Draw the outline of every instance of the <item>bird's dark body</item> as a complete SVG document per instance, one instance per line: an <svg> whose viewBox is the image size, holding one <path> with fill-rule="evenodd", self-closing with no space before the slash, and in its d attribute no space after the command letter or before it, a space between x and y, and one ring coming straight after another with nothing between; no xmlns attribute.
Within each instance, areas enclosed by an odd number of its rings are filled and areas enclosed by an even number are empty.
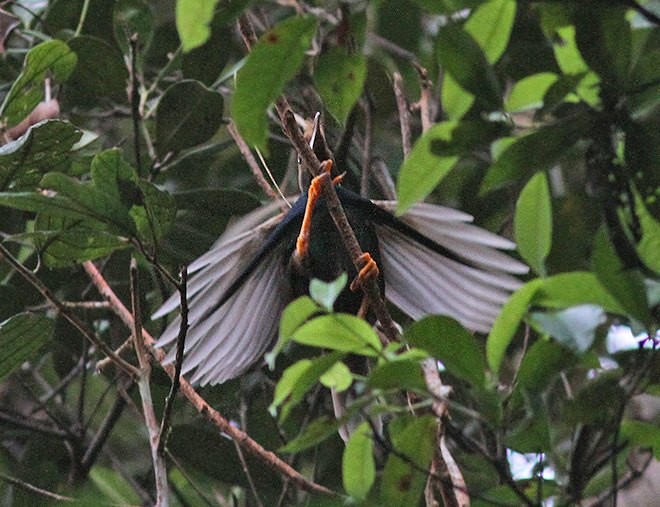
<svg viewBox="0 0 660 507"><path fill-rule="evenodd" d="M319 198L313 211L308 256L300 263L293 261L293 255L303 219L308 198L307 194L303 194L292 207L227 291L211 312L224 304L240 287L264 258L274 249L281 249L282 262L290 265L290 278L293 297L309 294L309 282L314 278L327 282L333 281L343 273L347 273L349 282L358 275L329 212L324 197ZM348 190L338 187L337 191L350 224L363 251L369 252L379 266L381 262L377 236L375 226L378 212L386 213L396 220L393 216L377 207L370 201ZM362 291L351 291L347 286L336 300L334 310L340 312L357 313L362 301ZM378 278L381 291L384 295L384 280L382 276Z"/></svg>
<svg viewBox="0 0 660 507"><path fill-rule="evenodd" d="M325 199L321 198L317 203L312 216L310 241L308 255L301 263L294 260L295 237L287 246L287 258L291 258L291 281L293 296L308 295L310 279L315 278L325 282L330 282L347 272L349 282L355 279L357 272L326 206ZM357 206L347 202L345 206L345 212L362 250L369 253L379 266L381 266L378 239L373 221L368 208ZM356 313L360 307L363 295L361 291L352 291L346 286L335 302L335 311L352 313ZM379 277L381 292L384 293L384 279ZM361 201L355 201L355 205Z"/></svg>

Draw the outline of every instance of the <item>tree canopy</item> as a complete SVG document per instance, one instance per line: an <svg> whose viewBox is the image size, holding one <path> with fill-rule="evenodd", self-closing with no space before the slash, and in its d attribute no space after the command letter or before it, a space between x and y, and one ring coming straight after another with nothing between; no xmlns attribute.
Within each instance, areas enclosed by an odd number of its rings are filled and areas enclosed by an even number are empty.
<svg viewBox="0 0 660 507"><path fill-rule="evenodd" d="M645 475L658 477L660 369L660 1L403 0L306 2L230 0L26 0L3 3L0 19L0 504L29 505L74 501L84 505L344 505L593 505L626 503ZM277 344L262 367L223 384L196 390L184 380L177 386L174 364L163 366L163 351L152 346L167 324L149 317L172 293L187 294L186 265L205 252L237 217L298 192L298 162L318 170L302 152L300 124L310 125L318 112L330 155L344 178L375 200L396 193L398 215L424 200L466 211L482 227L516 241L516 256L531 267L487 333L471 333L447 315L430 315L416 322L390 307L403 330L399 340L385 345L362 318L332 311L333 302L347 280L319 284L284 310ZM330 388L342 393L350 387L357 394L344 419L332 415ZM349 353L372 358L369 372L359 376L346 365ZM345 444L337 433L341 426L357 415L362 419Z"/></svg>

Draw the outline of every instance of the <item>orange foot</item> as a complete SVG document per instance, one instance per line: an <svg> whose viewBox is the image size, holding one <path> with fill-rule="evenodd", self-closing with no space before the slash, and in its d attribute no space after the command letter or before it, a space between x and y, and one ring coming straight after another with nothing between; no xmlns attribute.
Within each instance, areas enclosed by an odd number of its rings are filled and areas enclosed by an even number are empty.
<svg viewBox="0 0 660 507"><path fill-rule="evenodd" d="M308 198L304 215L301 227L296 244L295 256L300 260L306 258L308 254L309 248L310 233L312 216L314 208L321 194L321 178L329 178L333 164L332 160L324 160L321 165L321 173L312 179L308 191ZM331 180L335 185L341 182L343 174Z"/></svg>
<svg viewBox="0 0 660 507"><path fill-rule="evenodd" d="M349 288L353 291L358 291L363 285L363 284L369 281L374 280L379 276L379 269L377 264L368 252L364 252L359 258L358 261L361 266L358 274L355 279L351 283Z"/></svg>

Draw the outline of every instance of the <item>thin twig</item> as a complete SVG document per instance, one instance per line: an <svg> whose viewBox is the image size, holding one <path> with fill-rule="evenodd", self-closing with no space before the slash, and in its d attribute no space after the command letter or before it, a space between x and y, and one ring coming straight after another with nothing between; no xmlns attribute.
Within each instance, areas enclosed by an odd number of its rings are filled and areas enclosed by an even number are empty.
<svg viewBox="0 0 660 507"><path fill-rule="evenodd" d="M393 84L399 117L402 141L402 146L404 157L408 156L411 150L412 145L411 120L408 102L405 95L404 84L401 76L397 71L393 75Z"/></svg>
<svg viewBox="0 0 660 507"><path fill-rule="evenodd" d="M59 313L91 343L99 350L111 359L116 366L128 374L133 377L137 374L137 369L117 355L112 349L93 332L89 330L81 320L74 314L54 295L50 289L19 261L0 243L0 258L3 258L47 300L57 309Z"/></svg>
<svg viewBox="0 0 660 507"><path fill-rule="evenodd" d="M417 104L419 108L422 127L422 132L425 132L432 127L437 105L433 100L432 91L432 82L428 77L428 73L427 69L415 63L413 63L420 77L421 84L420 82L421 89L420 94L420 98Z"/></svg>
<svg viewBox="0 0 660 507"><path fill-rule="evenodd" d="M448 415L448 404L447 397L451 391L450 387L443 384L439 374L436 360L432 358L424 361L422 365L426 385L430 393L434 396L433 411L438 419L438 426L437 431L438 435L437 446L434 453L431 470L444 479L440 481L433 481L433 475L429 476L429 481L427 485L427 496L431 497L431 492L434 485L438 490L443 500L443 505L450 507L462 507L470 505L470 501L465 480L446 444L445 437L444 422Z"/></svg>
<svg viewBox="0 0 660 507"><path fill-rule="evenodd" d="M26 430L62 440L66 440L70 438L69 433L57 427L49 425L36 419L27 418L21 414L12 414L0 410L0 423L10 425L20 429Z"/></svg>
<svg viewBox="0 0 660 507"><path fill-rule="evenodd" d="M129 37L130 53L130 64L129 69L130 73L129 80L130 85L128 90L131 107L131 114L136 167L138 175L142 175L141 151L140 144L140 125L141 121L140 98L140 85L138 77L137 53L138 45L138 36L136 32Z"/></svg>
<svg viewBox="0 0 660 507"><path fill-rule="evenodd" d="M238 147L241 154L248 165L258 185L272 201L280 202L280 207L282 211L287 211L288 207L285 203L281 202L279 195L275 192L264 176L259 166L250 149L238 130L232 119L227 126L229 132Z"/></svg>
<svg viewBox="0 0 660 507"><path fill-rule="evenodd" d="M362 101L363 107L365 128L364 129L364 137L362 151L362 165L360 189L360 194L367 198L368 194L369 181L371 165L371 151L372 133L373 127L372 123L371 104L367 97Z"/></svg>
<svg viewBox="0 0 660 507"><path fill-rule="evenodd" d="M152 400L150 382L151 367L149 353L143 337L140 302L140 294L137 262L133 256L130 266L130 288L132 308L134 345L140 367L140 374L137 380L138 387L141 397L143 414L148 433L154 472L157 499L155 504L160 507L167 507L169 503L169 498L166 465L164 455L159 452L159 426L155 413Z"/></svg>
<svg viewBox="0 0 660 507"><path fill-rule="evenodd" d="M126 405L126 399L120 394L115 400L90 442L81 460L78 475L81 478L86 477L89 472L96 461L100 453L112 430L121 416Z"/></svg>
<svg viewBox="0 0 660 507"><path fill-rule="evenodd" d="M234 426L217 411L208 404L204 398L197 394L191 384L186 379L180 378L180 391L193 407L219 430L238 442L243 449L283 476L288 478L301 489L308 492L334 496L338 496L337 493L309 480L291 467L272 452L268 451L255 441L247 434ZM131 314L107 283L91 261L87 261L82 265L99 292L110 304L116 315L129 327L133 328L133 319ZM143 329L142 334L150 353L161 365L166 373L173 379L175 372L174 366L170 364L165 364L165 354L162 350L154 348L155 342L154 338Z"/></svg>
<svg viewBox="0 0 660 507"><path fill-rule="evenodd" d="M171 423L171 415L174 402L180 383L179 381L184 358L185 344L185 340L188 329L188 314L189 312L187 294L187 285L188 275L186 266L182 265L180 269L180 282L178 287L180 302L180 324L177 339L175 365L175 373L171 385L170 391L166 399L158 437L158 450L159 454L163 455L169 434Z"/></svg>
<svg viewBox="0 0 660 507"><path fill-rule="evenodd" d="M52 492L35 486L19 479L0 472L0 479L8 483L25 491L36 494L49 499L52 500L68 502L75 502L74 498L69 497L57 494Z"/></svg>

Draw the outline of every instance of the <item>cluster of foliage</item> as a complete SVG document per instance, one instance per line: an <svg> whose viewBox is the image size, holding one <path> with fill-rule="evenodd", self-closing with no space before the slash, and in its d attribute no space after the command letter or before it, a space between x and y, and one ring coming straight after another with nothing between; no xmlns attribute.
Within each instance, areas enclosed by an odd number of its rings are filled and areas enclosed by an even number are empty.
<svg viewBox="0 0 660 507"><path fill-rule="evenodd" d="M387 0L376 2L261 2L213 0L86 0L8 3L0 18L4 49L1 63L0 231L0 503L31 506L47 500L28 484L91 504L152 502L154 487L148 440L132 380L111 365L94 372L102 353L61 315L65 308L114 349L131 333L99 299L81 265L95 260L118 295L129 302L129 258L138 259L145 316L172 290L166 279L209 247L232 218L256 208L264 197L226 127L233 120L249 146L258 147L284 191L294 191L296 158L269 108L283 92L302 118L321 110L337 164L354 176L379 161L396 173L400 213L422 198L466 210L483 226L513 236L533 273L507 303L488 336L474 336L446 316L433 316L404 326L403 343L384 347L371 327L357 317L331 312L340 283L314 286L311 296L294 301L283 314L274 366L200 393L265 447L278 452L316 482L356 499L387 505L420 504L438 440L438 422L420 364L429 358L443 363L442 381L453 388L441 429L475 505L568 504L588 498L604 501L645 471L630 465L660 458L660 428L634 410L633 400L660 395L658 342L660 250L660 33L657 0L641 5L629 1ZM183 506L235 501L238 505L295 503L303 497L266 464L247 456L182 402L175 406L168 449L170 488ZM359 394L347 415L378 415L387 425L382 436L365 420L345 446L336 433L341 422L330 416L328 386L342 392L352 385ZM429 129L413 114L414 147L404 161L392 75L398 72L409 97L423 97L412 111L431 111L434 123ZM643 336L633 350L616 350L606 338L615 323ZM349 354L368 355L375 365L367 377L355 376L343 362ZM170 382L157 366L150 381L158 414ZM528 476L516 474L509 459L512 453L534 454L536 466ZM248 54L236 24L241 16L261 37ZM144 322L156 336L162 323Z"/></svg>

